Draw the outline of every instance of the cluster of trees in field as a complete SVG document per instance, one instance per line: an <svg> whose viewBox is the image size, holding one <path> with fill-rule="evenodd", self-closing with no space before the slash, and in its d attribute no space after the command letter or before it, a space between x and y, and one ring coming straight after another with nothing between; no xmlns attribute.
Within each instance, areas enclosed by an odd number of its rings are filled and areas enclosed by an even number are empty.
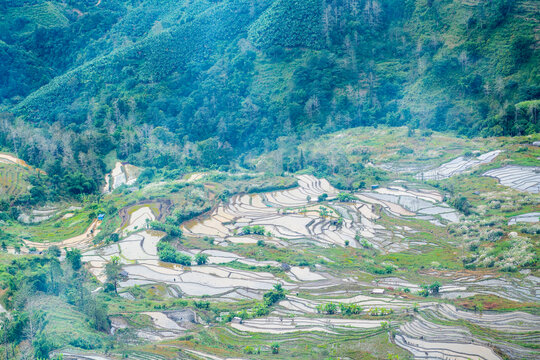
<svg viewBox="0 0 540 360"><path fill-rule="evenodd" d="M318 0L300 1L270 0L178 1L134 0L130 2L111 0L97 6L81 0L64 2L50 1L46 7L35 1L18 1L3 5L2 12L11 16L0 22L0 61L11 65L0 71L0 99L3 109L0 145L16 152L22 158L62 177L67 173L81 174L86 179L100 179L104 172L103 156L114 149L119 158L139 165L176 168L187 166L227 166L237 155L248 150L272 150L278 138L307 138L331 131L355 126L384 124L450 130L466 135L519 135L540 131L538 113L540 90L532 25L523 19L529 10L510 0L481 0L473 7L459 2L382 0ZM72 188L73 192L90 192L98 186L85 180ZM446 43L447 38L459 39L457 47Z"/></svg>

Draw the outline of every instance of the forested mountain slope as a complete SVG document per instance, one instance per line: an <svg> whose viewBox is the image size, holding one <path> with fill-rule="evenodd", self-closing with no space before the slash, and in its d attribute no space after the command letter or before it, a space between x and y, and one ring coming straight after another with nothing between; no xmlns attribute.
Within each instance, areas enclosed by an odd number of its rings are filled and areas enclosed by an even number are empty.
<svg viewBox="0 0 540 360"><path fill-rule="evenodd" d="M540 95L539 58L539 4L534 1L494 0L333 0L180 0L76 0L60 1L14 0L0 4L0 88L1 110L0 145L18 153L24 159L48 172L77 167L86 176L96 178L104 172L103 156L115 149L118 157L137 164L157 166L214 165L227 164L234 154L253 148L270 150L278 136L309 136L352 126L381 124L452 130L464 135L522 135L540 131L538 112Z"/></svg>

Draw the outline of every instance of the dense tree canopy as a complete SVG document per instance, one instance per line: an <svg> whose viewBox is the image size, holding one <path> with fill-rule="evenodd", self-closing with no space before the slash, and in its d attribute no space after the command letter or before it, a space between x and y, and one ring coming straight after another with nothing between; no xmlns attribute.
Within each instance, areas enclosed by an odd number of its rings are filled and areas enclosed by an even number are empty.
<svg viewBox="0 0 540 360"><path fill-rule="evenodd" d="M69 183L67 192L78 194L95 191L106 167L101 159L114 149L118 158L145 166L178 168L186 166L225 166L240 152L272 149L278 137L303 138L354 126L383 124L447 130L470 136L522 135L540 131L538 112L540 94L539 59L532 22L525 19L535 16L533 7L510 0L483 0L473 3L438 0L421 1L381 0L320 0L298 1L267 0L179 1L135 0L127 1L109 0L96 3L80 0L42 2L21 0L2 3L0 10L0 94L1 110L0 145L13 151L26 160ZM66 169L77 172L67 177Z"/></svg>

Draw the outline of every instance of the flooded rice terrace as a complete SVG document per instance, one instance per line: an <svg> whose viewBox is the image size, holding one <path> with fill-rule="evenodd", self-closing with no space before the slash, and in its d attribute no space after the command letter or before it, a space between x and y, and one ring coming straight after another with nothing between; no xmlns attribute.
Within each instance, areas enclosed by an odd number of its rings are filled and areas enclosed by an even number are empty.
<svg viewBox="0 0 540 360"><path fill-rule="evenodd" d="M340 273L327 266L290 266L274 260L260 261L228 251L228 247L262 242L280 248L294 247L300 249L316 245L322 249L336 247L372 247L386 255L427 245L436 248L439 244L426 238L420 242L416 237L416 222L425 221L438 228L461 221L459 213L444 201L444 194L411 183L397 182L385 187L355 193L346 201L336 201L339 193L327 180L300 174L296 188L259 194L239 194L218 205L208 213L184 223L182 227L185 237L210 238L223 250L182 249L181 253L193 257L201 252L207 255L207 264L186 266L161 262L158 257L156 246L165 234L147 229L147 222L156 218L149 206L142 206L132 212L123 230L125 237L118 242L101 248L86 251L83 256L91 272L103 283L106 279L104 266L114 256L118 256L126 276L119 284L121 296L130 297L124 290L135 285L165 285L167 297L203 297L229 302L245 299L261 300L264 293L279 283L289 292L286 298L280 301L266 317L242 320L235 319L228 325L238 333L286 334L300 332L320 332L333 335L353 333L360 336L384 325L382 320L343 319L321 316L318 309L326 303L360 305L364 313L383 312L406 316L409 320L397 322L394 343L413 354L417 359L502 359L501 353L511 357L535 358L535 354L526 345L537 341L540 317L523 312L495 313L458 310L454 306L427 301L417 304L406 297L385 294L384 290L371 295L374 289L406 288L414 292L421 289L418 284L402 278L388 276L366 281L358 280L362 272ZM458 272L436 273L447 280L440 290L440 297L451 299L479 294L492 294L509 300L539 302L538 278L531 276L516 281L494 275L468 276ZM186 329L162 312L147 312L156 329L150 333L139 333L139 337L154 341L173 338ZM455 173L491 158L492 153L464 163L457 161L444 172ZM255 234L246 232L246 227L264 227L264 233ZM530 218L516 217L514 221L526 221ZM271 272L272 268L280 270L284 275ZM399 220L398 226L385 219ZM310 294L309 299L294 294ZM241 264L247 267L241 268L229 264ZM523 184L530 190L530 181ZM322 195L327 201L318 202ZM513 342L512 335L521 340ZM471 333L471 326L479 331Z"/></svg>

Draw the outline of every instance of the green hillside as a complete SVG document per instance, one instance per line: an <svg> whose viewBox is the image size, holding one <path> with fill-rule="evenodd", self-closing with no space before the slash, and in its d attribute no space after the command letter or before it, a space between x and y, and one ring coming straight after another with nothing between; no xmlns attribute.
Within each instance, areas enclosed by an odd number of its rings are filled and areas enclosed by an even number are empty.
<svg viewBox="0 0 540 360"><path fill-rule="evenodd" d="M174 360L179 359L387 360L438 359L538 359L540 308L540 1L525 0L0 0L0 359Z"/></svg>
<svg viewBox="0 0 540 360"><path fill-rule="evenodd" d="M0 78L5 84L0 93L5 128L0 130L0 143L11 149L16 141L23 143L18 155L38 167L52 168L51 155L70 158L62 163L63 168L80 167L85 176L101 176L104 170L100 159L115 148L119 158L136 164L172 167L227 164L232 156L248 149L271 149L279 136L308 137L348 127L379 124L448 130L469 136L524 135L539 132L538 103L540 96L538 37L538 3L531 1L493 0L472 1L426 0L285 1L281 0L165 1L147 0L87 2L82 0L58 1L17 0L0 5L0 64ZM6 136L26 121L33 136ZM53 140L45 149L40 143L40 137ZM62 139L55 135L62 128Z"/></svg>

